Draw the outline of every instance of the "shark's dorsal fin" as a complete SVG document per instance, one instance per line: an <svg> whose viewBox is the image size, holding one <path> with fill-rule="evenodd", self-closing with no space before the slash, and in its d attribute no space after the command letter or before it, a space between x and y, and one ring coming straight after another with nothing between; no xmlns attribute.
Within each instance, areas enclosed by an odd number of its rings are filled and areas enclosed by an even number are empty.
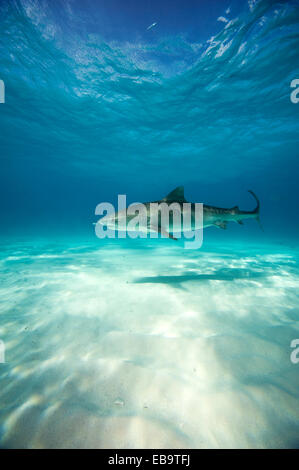
<svg viewBox="0 0 299 470"><path fill-rule="evenodd" d="M179 187L178 187L171 192L165 197L164 196L163 201L169 201L182 202L186 202L186 200L184 196L184 188L185 187L181 186Z"/></svg>

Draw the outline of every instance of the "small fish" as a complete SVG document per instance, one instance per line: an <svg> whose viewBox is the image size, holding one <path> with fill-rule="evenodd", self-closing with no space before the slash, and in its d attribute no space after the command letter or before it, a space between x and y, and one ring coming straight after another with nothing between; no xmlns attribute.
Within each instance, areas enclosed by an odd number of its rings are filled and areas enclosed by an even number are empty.
<svg viewBox="0 0 299 470"><path fill-rule="evenodd" d="M154 22L154 23L149 26L148 26L147 30L149 30L156 26L157 24L157 22Z"/></svg>

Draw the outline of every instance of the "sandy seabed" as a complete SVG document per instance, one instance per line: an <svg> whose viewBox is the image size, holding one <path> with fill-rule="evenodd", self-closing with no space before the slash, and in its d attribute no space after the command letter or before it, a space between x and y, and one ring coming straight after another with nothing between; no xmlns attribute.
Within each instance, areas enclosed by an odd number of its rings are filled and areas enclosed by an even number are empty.
<svg viewBox="0 0 299 470"><path fill-rule="evenodd" d="M210 246L199 250L184 250L181 245L160 240L150 245L148 241L135 245L117 241L97 241L93 243L16 242L2 245L0 264L1 281L0 338L5 346L5 363L0 364L0 446L6 448L246 448L299 447L299 365L291 362L291 341L299 337L299 313L298 296L299 276L298 249L289 246L249 245Z"/></svg>

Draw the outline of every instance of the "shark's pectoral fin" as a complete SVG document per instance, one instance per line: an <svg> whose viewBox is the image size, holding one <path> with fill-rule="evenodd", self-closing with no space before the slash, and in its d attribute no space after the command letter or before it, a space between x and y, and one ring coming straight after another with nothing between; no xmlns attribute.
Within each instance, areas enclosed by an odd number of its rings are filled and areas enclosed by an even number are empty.
<svg viewBox="0 0 299 470"><path fill-rule="evenodd" d="M175 240L179 240L171 234L165 231L163 231L164 235L169 237L170 239Z"/></svg>
<svg viewBox="0 0 299 470"><path fill-rule="evenodd" d="M156 231L162 235L167 238L170 238L174 240L178 240L174 236L165 230L160 226L155 226L151 225L150 228L155 231Z"/></svg>
<svg viewBox="0 0 299 470"><path fill-rule="evenodd" d="M227 227L227 222L221 221L217 221L213 224L218 228L226 229Z"/></svg>

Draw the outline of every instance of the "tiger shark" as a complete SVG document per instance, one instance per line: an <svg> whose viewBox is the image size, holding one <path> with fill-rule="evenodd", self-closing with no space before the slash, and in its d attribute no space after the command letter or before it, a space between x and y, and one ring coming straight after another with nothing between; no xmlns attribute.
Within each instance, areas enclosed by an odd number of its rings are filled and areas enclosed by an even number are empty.
<svg viewBox="0 0 299 470"><path fill-rule="evenodd" d="M212 226L226 230L228 222L235 222L242 225L244 219L256 219L259 223L260 207L260 203L257 197L253 191L249 190L249 192L254 198L256 202L256 207L251 211L241 211L237 205L231 208L224 208L196 203L190 203L185 199L183 186L179 186L161 200L149 202L132 204L127 208L108 214L100 219L98 223L114 230L138 231L147 233L152 232L160 233L164 237L177 240L174 234L179 233L179 237L183 232L182 218L188 212L190 223L191 221L190 230L195 231ZM167 224L163 223L161 215L158 211L163 205L169 209ZM143 216L137 225L132 223L134 218L136 218L136 212L143 212ZM200 205L201 217L197 217L196 211ZM153 206L157 208L153 211Z"/></svg>

